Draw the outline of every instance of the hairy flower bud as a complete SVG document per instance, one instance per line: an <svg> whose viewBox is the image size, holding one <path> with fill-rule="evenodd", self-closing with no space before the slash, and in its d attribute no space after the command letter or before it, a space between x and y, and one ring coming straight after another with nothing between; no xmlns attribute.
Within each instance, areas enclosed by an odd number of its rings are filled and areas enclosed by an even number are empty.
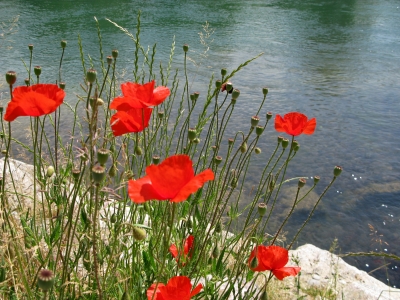
<svg viewBox="0 0 400 300"><path fill-rule="evenodd" d="M245 153L247 151L248 147L246 142L243 142L241 146L240 145L240 149L241 153Z"/></svg>
<svg viewBox="0 0 400 300"><path fill-rule="evenodd" d="M143 151L142 152L142 148L141 147L137 145L134 150L134 151L136 155L141 156Z"/></svg>
<svg viewBox="0 0 400 300"><path fill-rule="evenodd" d="M117 172L117 168L116 168L115 164L112 164L112 165L109 170L108 174L110 178L111 178L115 177Z"/></svg>
<svg viewBox="0 0 400 300"><path fill-rule="evenodd" d="M92 69L88 69L86 74L86 78L89 83L92 83L96 81L97 74L96 70Z"/></svg>
<svg viewBox="0 0 400 300"><path fill-rule="evenodd" d="M144 240L146 237L146 231L144 229L134 226L133 227L132 232L132 236L133 236L135 240L140 241Z"/></svg>
<svg viewBox="0 0 400 300"><path fill-rule="evenodd" d="M251 269L255 269L258 265L258 260L256 256L254 256L252 260L250 262L250 267Z"/></svg>
<svg viewBox="0 0 400 300"><path fill-rule="evenodd" d="M46 176L50 178L54 173L55 171L53 166L49 166L46 171Z"/></svg>
<svg viewBox="0 0 400 300"><path fill-rule="evenodd" d="M343 168L339 166L335 166L334 170L333 172L335 177L338 177L341 173L343 169Z"/></svg>

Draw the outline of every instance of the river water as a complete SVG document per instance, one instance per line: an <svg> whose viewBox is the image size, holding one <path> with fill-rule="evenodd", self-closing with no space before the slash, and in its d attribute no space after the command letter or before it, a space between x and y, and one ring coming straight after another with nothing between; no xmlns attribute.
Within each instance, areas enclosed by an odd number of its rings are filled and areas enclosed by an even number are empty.
<svg viewBox="0 0 400 300"><path fill-rule="evenodd" d="M54 82L61 53L59 43L62 38L68 41L62 74L67 81L68 102L76 101L74 95L82 78L77 39L81 36L87 62L89 54L98 66L99 55L95 16L101 25L104 52L108 55L113 48L119 49L120 72L126 68L126 79L131 78L134 45L128 37L104 18L109 18L134 33L138 9L142 11L141 44L152 47L157 42L156 62L167 63L171 44L175 35L176 45L175 67L182 67L182 44L190 44L189 55L199 66L190 65L192 90L204 91L211 74L219 74L219 69L225 67L230 71L246 60L264 51L264 54L233 78L234 85L242 91L230 131L244 130L242 126L255 112L262 99L261 88L267 86L270 91L265 109L281 114L291 111L299 111L318 119L317 131L311 136L299 136L301 150L297 156L288 176L322 176L319 193L330 180L334 165L341 165L345 171L327 194L308 227L300 237L299 244L308 242L328 250L334 238L338 238L339 252L380 251L400 255L400 117L400 2L396 0L290 0L283 1L239 0L216 1L212 0L142 1L115 0L109 1L1 0L0 5L0 19L5 22L19 15L17 25L12 36L0 31L0 74L13 69L20 74L18 83L22 84L26 74L22 61L29 61L28 43L34 44L34 65L41 65L43 69L42 81ZM394 286L400 286L400 265L392 262L388 266L370 274ZM346 260L368 273L386 263L381 259L359 258ZM214 33L208 41L209 50L204 56L205 46L199 42L199 34L207 20ZM308 213L306 208L299 210L290 224L299 225ZM2 78L1 101L4 106L9 98ZM266 139L260 146L268 152L270 140ZM272 129L270 135L276 136Z"/></svg>

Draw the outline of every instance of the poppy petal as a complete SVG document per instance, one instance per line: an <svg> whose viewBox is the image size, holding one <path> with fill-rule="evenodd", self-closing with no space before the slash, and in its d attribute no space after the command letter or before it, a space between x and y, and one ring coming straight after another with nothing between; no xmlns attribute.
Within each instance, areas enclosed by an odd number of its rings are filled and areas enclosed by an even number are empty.
<svg viewBox="0 0 400 300"><path fill-rule="evenodd" d="M288 263L289 258L288 254L288 250L279 246L271 245L264 248L261 259L263 263L267 268L268 270L272 270L282 268Z"/></svg>
<svg viewBox="0 0 400 300"><path fill-rule="evenodd" d="M140 132L147 128L149 124L150 116L151 118L152 108L145 108L143 109L131 109L127 111L119 111L111 117L110 123L113 131L114 136L119 136L128 133L136 132Z"/></svg>
<svg viewBox="0 0 400 300"><path fill-rule="evenodd" d="M284 267L278 269L272 270L273 273L277 279L282 280L286 277L289 276L295 276L300 272L301 268L299 267Z"/></svg>
<svg viewBox="0 0 400 300"><path fill-rule="evenodd" d="M317 122L316 123L316 118L312 118L314 119L309 120L306 125L305 128L304 128L302 133L307 134L313 134L315 130Z"/></svg>
<svg viewBox="0 0 400 300"><path fill-rule="evenodd" d="M165 287L161 287L160 289L160 293L161 293L165 300L178 300L176 299L185 300L189 300L191 296L190 297L192 285L189 278L185 276L175 276L170 279Z"/></svg>
<svg viewBox="0 0 400 300"><path fill-rule="evenodd" d="M154 106L158 105L164 101L170 94L170 92L169 88L162 86L160 86L153 90L153 104Z"/></svg>
<svg viewBox="0 0 400 300"><path fill-rule="evenodd" d="M169 249L170 252L175 259L178 255L178 250L175 244L172 244Z"/></svg>
<svg viewBox="0 0 400 300"><path fill-rule="evenodd" d="M160 287L164 287L165 285L162 283L157 283L159 284L153 283L148 289L146 294L148 300L165 300L161 294L160 291Z"/></svg>
<svg viewBox="0 0 400 300"><path fill-rule="evenodd" d="M278 114L277 113L275 120L275 130L279 132L285 132L285 130L283 126L284 121L282 117Z"/></svg>
<svg viewBox="0 0 400 300"><path fill-rule="evenodd" d="M255 248L251 253L248 262L249 266L253 271L258 272L262 272L268 270L270 270L269 267L264 265L262 259L261 259L264 254L265 249L266 247L262 245L260 246L255 247ZM255 268L251 268L251 263L255 256L256 257L257 257L258 264Z"/></svg>
<svg viewBox="0 0 400 300"><path fill-rule="evenodd" d="M185 186L181 188L177 194L171 200L171 202L181 202L186 200L191 194L195 192L202 187L205 183L206 182L214 179L214 174L212 170L208 169L206 169L206 170L200 173L191 179Z"/></svg>
<svg viewBox="0 0 400 300"><path fill-rule="evenodd" d="M164 160L161 164L157 165L151 165L146 168L146 174L151 178L151 182L154 188L162 197L162 199L170 199L174 198L187 183L191 181L194 176L194 172L192 167L192 163L188 155L174 155Z"/></svg>
<svg viewBox="0 0 400 300"><path fill-rule="evenodd" d="M193 235L189 235L189 237L185 240L184 249L184 254L188 255L191 249L193 248L194 244L194 237Z"/></svg>
<svg viewBox="0 0 400 300"><path fill-rule="evenodd" d="M112 109L120 111L126 111L132 109L131 105L129 103L130 99L127 97L121 96L113 99L113 100L110 104L110 109Z"/></svg>
<svg viewBox="0 0 400 300"><path fill-rule="evenodd" d="M190 296L191 297L192 297L198 294L199 292L200 294L200 292L203 287L203 285L201 284L199 284L191 291Z"/></svg>
<svg viewBox="0 0 400 300"><path fill-rule="evenodd" d="M143 203L146 201L152 200L154 199L163 200L162 198L153 187L149 176L144 177L137 180L130 180L128 183L128 193L130 198L133 202L138 204Z"/></svg>

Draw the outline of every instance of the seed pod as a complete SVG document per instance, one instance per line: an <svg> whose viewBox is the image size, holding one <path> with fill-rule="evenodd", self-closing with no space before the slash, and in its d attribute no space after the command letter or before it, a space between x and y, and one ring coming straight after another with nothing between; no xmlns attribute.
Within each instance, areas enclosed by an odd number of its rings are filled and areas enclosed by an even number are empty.
<svg viewBox="0 0 400 300"><path fill-rule="evenodd" d="M37 279L37 283L39 288L46 292L50 290L53 287L54 283L54 275L52 271L47 269L43 269L39 271Z"/></svg>

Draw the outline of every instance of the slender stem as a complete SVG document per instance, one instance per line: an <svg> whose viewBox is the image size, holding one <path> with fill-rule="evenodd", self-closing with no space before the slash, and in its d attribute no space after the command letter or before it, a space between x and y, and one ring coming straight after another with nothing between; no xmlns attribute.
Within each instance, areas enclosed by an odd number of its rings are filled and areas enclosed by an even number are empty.
<svg viewBox="0 0 400 300"><path fill-rule="evenodd" d="M96 183L95 196L95 207L93 215L93 221L92 219L93 224L92 233L93 233L92 237L93 249L93 255L94 269L97 286L98 294L98 300L102 300L103 296L102 289L99 276L99 271L97 255L97 244L96 229L98 216L99 202L98 195L100 187L100 185Z"/></svg>

